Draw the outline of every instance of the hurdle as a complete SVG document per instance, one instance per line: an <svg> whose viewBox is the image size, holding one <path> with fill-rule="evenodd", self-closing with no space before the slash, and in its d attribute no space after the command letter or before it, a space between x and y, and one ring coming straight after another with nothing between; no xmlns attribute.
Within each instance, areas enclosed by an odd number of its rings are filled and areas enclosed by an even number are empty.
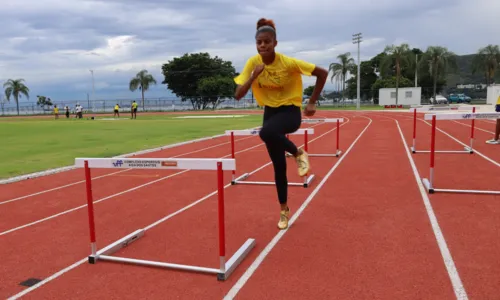
<svg viewBox="0 0 500 300"><path fill-rule="evenodd" d="M245 130L226 130L225 133L226 135L230 136L231 144L231 156L233 160L235 157L235 145L234 136L244 136L255 135L253 136L259 135L260 129L247 129ZM240 184L267 185L274 185L274 182L260 181L245 181L250 175L249 173L245 173L235 179L235 169L232 172L232 178L231 185ZM315 175L313 174L308 176L304 176L303 175L304 179L302 183L296 182L289 182L288 185L291 186L303 186L305 189L309 186L315 177ZM299 135L303 134L305 141L305 145L307 145L308 139L308 134L314 134L314 128L307 128L303 129L299 129L289 135Z"/></svg>
<svg viewBox="0 0 500 300"><path fill-rule="evenodd" d="M475 113L477 108L479 111L479 107L471 106L473 107L461 106L437 106L417 107L413 107L409 109L413 114L413 144L410 148L413 153L429 153L431 150L416 150L416 136L417 112L440 111L472 111L472 113ZM473 154L474 126L474 120L471 120L471 127L470 145L464 147L464 150L436 150L435 153L442 153L465 154Z"/></svg>
<svg viewBox="0 0 500 300"><path fill-rule="evenodd" d="M302 122L305 123L336 123L336 149L334 153L309 153L307 135L307 131L305 135L304 150L307 152L309 157L339 157L342 152L339 145L340 139L340 123L341 123L345 122L343 118L326 118L322 119L303 119Z"/></svg>
<svg viewBox="0 0 500 300"><path fill-rule="evenodd" d="M484 194L493 194L500 195L500 191L484 190L472 190L450 189L445 189L435 188L433 182L434 178L435 160L435 146L436 120L464 120L471 119L469 120L484 119L500 119L500 113L468 113L460 114L425 114L424 119L427 120L432 120L431 142L430 159L430 165L429 178L423 178L422 181L428 193L431 194L438 192L461 193Z"/></svg>
<svg viewBox="0 0 500 300"><path fill-rule="evenodd" d="M255 246L255 240L250 238L237 250L229 260L226 260L225 227L224 220L224 192L223 171L228 170L236 170L235 159L211 159L189 158L75 158L75 167L85 169L86 192L88 207L88 213L90 233L91 253L88 258L89 264L96 264L98 260L117 262L197 272L216 274L217 280L222 281L226 280L236 268L239 265ZM217 178L218 210L218 236L220 267L216 268L171 263L113 256L112 254L136 241L145 235L145 228L139 229L97 251L96 241L91 174L90 172L91 168L106 168L117 169L121 168L132 169L173 169L196 170L216 170Z"/></svg>

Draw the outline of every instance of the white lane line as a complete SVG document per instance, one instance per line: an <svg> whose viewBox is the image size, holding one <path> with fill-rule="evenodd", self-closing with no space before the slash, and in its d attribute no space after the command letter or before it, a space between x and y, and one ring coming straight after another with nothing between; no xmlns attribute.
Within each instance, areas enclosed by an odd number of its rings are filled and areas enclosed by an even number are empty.
<svg viewBox="0 0 500 300"><path fill-rule="evenodd" d="M88 261L88 258L86 257L63 269L55 273L38 283L19 293L8 298L8 300L13 300L23 296L49 282L59 277L82 264ZM215 191L182 208L171 214L153 223L146 227L148 230L153 227L157 225L198 204L202 202L217 193ZM263 143L257 145L235 153L239 153L244 152L257 147L264 145ZM321 125L321 123L309 127L309 128ZM231 186L231 184L227 184L224 189ZM328 131L329 132L336 130L336 128ZM190 170L185 170L181 172L189 171ZM350 120L346 118L348 121Z"/></svg>
<svg viewBox="0 0 500 300"><path fill-rule="evenodd" d="M404 136L397 120L395 120L399 130L402 142L406 150L406 153L412 168L414 176L420 191L429 219L443 259L457 299L464 300L468 299L467 294L463 285L448 247L434 212L429 198L423 185L417 168L411 156L410 151L405 141Z"/></svg>
<svg viewBox="0 0 500 300"><path fill-rule="evenodd" d="M494 132L483 129L478 127L477 124L474 126L475 130L478 130L483 131L487 133L494 134ZM454 122L461 125L471 128L472 126L468 124L466 124L453 120L452 121Z"/></svg>
<svg viewBox="0 0 500 300"><path fill-rule="evenodd" d="M9 203L17 201L42 194L66 188L75 185L80 184L86 182L83 180L79 181L68 184L54 188L38 192L31 194L0 202L0 205ZM201 149L196 150L178 155L171 157L174 158L179 157L208 150L214 148L224 145L230 144L230 142L224 142ZM103 178L124 172L130 171L134 169L127 169L107 174L92 178L94 180ZM252 136L246 137L238 139L237 142L247 139L251 138Z"/></svg>
<svg viewBox="0 0 500 300"><path fill-rule="evenodd" d="M288 232L288 228L284 230L280 230L261 252L251 265L233 286L223 299L233 299L250 278L266 257L272 250L283 236ZM312 200L325 183L340 164L350 152L354 146L364 133L368 129L372 122L372 118L364 117L370 120L368 124L353 142L347 150L329 171L318 185L312 192L297 211L291 218L289 222L289 228L295 222Z"/></svg>

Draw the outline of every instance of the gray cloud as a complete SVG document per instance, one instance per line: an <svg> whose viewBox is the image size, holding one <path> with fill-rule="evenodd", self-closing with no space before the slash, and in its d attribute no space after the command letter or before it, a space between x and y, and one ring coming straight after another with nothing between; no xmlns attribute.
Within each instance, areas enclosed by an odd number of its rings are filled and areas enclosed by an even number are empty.
<svg viewBox="0 0 500 300"><path fill-rule="evenodd" d="M99 0L91 1L25 0L21 2L9 1L2 4L0 35L0 82L9 78L24 78L34 94L45 93L73 99L86 99L85 93L92 90L89 69L95 70L96 98L138 96L126 89L129 79L142 68L148 69L161 83L161 65L174 57L189 52L207 51L232 62L239 71L248 57L256 53L253 37L257 20L261 17L273 18L277 24L279 44L277 50L326 67L341 53L349 51L356 57L356 46L351 42L352 33L363 32L362 59L367 59L383 50L386 44L407 42L413 47L426 48L430 45L442 45L459 54L474 53L479 47L496 42L496 12L500 11L500 2L492 0L478 0L473 4L464 0L410 0L406 1L384 0L373 2L366 0L351 1L325 0L298 1L292 0L257 0L242 2L230 0L141 0L139 6L136 0ZM168 96L164 86L159 85L150 92L150 96ZM305 85L313 83L314 78L304 78Z"/></svg>

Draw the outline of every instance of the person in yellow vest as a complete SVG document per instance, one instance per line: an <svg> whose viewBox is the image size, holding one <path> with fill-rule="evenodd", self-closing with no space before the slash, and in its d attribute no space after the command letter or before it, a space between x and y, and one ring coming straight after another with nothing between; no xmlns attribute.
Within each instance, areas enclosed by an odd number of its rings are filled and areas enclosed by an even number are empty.
<svg viewBox="0 0 500 300"><path fill-rule="evenodd" d="M119 111L120 107L119 104L116 104L114 108L114 117L118 116L119 119Z"/></svg>
<svg viewBox="0 0 500 300"><path fill-rule="evenodd" d="M288 222L290 214L290 209L287 204L288 190L286 152L293 155L297 163L299 176L305 176L310 171L310 167L307 153L298 147L285 136L300 129L302 119L301 114L303 91L302 75L317 77L315 88L304 111L305 116L313 116L316 109L316 102L325 84L328 74L327 70L308 62L275 52L277 44L276 28L273 20L262 18L257 21L257 28L255 36L256 47L258 53L248 59L240 75L234 78L236 85L235 98L239 100L252 88L257 104L264 107L263 118L263 125L259 132L259 136L264 142L273 165L275 184L280 205L280 219L277 227L282 230L288 228Z"/></svg>
<svg viewBox="0 0 500 300"><path fill-rule="evenodd" d="M56 104L55 106L54 104L54 111L55 119L58 119L59 117L59 109Z"/></svg>
<svg viewBox="0 0 500 300"><path fill-rule="evenodd" d="M496 122L496 127L494 137L493 139L486 141L486 143L491 144L500 145L500 119L497 119ZM500 95L497 100L496 104L494 104L495 110L496 112L500 112Z"/></svg>
<svg viewBox="0 0 500 300"><path fill-rule="evenodd" d="M134 100L131 105L131 119L136 119L137 109L138 105L135 100Z"/></svg>

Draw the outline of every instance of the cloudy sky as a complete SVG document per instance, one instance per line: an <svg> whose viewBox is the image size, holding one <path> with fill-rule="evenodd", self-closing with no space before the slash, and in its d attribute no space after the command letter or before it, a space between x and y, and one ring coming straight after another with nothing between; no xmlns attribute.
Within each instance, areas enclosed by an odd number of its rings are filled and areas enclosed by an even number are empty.
<svg viewBox="0 0 500 300"><path fill-rule="evenodd" d="M499 43L498 20L500 0L467 1L463 0L381 0L373 2L366 0L299 0L249 0L245 1L225 0L111 0L102 1L68 0L0 0L1 7L0 14L0 80L2 84L7 79L24 78L31 91L31 102L36 101L36 95L45 95L58 102L66 100L87 100L87 92L92 100L92 78L89 69L94 71L95 99L131 99L140 97L140 91L133 93L128 90L128 82L140 69L146 69L155 76L159 84L145 95L150 98L171 97L171 93L162 84L161 65L184 53L205 51L231 61L239 72L246 59L255 53L254 35L256 22L260 17L273 18L277 25L279 43L277 51L313 62L326 68L340 53L349 52L356 58L358 49L352 42L352 33L363 32L361 59L368 59L382 51L387 44L406 42L412 47L426 48L430 45L443 45L458 54L469 54L490 43ZM304 78L304 85L313 84L314 78ZM326 90L334 87L328 84Z"/></svg>

